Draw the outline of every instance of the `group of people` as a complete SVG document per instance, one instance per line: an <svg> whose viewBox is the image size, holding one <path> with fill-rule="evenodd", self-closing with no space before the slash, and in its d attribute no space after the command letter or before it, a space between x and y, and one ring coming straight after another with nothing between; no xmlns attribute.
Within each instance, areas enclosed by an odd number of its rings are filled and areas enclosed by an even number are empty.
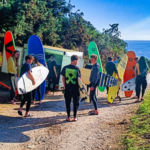
<svg viewBox="0 0 150 150"><path fill-rule="evenodd" d="M134 72L136 79L136 86L135 91L136 95L131 99L138 99L134 102L140 102L144 100L144 96L147 85L147 83L146 76L149 70L149 68L146 60L144 56L139 57L141 58L135 57L134 62L135 60L136 64L133 68L130 68L134 70ZM118 71L115 64L117 61L117 59L114 63L112 57L108 57L108 63L107 61L106 66L105 68L108 75L112 76L113 72L115 72L118 77L118 80L120 80L119 76ZM121 102L121 97L119 95L119 90L117 93L117 96ZM141 87L142 85L142 92L141 97L140 99ZM107 88L107 93L108 91L108 86Z"/></svg>
<svg viewBox="0 0 150 150"><path fill-rule="evenodd" d="M72 121L77 121L77 111L79 107L80 95L79 91L78 78L82 79L80 70L77 66L77 65L79 58L77 55L73 55L72 57L71 55L71 64L68 65L63 68L61 72L63 84L64 86L64 94L67 114L67 118L66 121L71 121L70 116L71 109L70 107L72 98L73 100L73 107L74 117ZM90 81L90 85L88 85L88 88L90 88L90 100L93 104L94 108L93 110L89 112L89 115L98 115L98 101L97 97L96 90L99 84L99 69L100 67L98 63L97 64L98 56L93 54L91 55L90 64L86 66L88 67L86 68L91 69ZM135 58L136 64L133 69L134 69L136 76L136 97L133 98L137 98L136 102L140 102L143 98L147 85L146 76L149 69L145 58L143 56L139 58L141 59ZM19 51L15 51L12 56L13 57L9 57L8 64L8 71L11 88L10 93L11 99L11 103L14 104L17 100L15 92L16 91L14 81L16 76L19 76L18 67L19 69L19 59L20 53ZM20 77L25 73L27 72L28 76L31 80L33 85L34 85L36 81L35 81L33 76L32 75L32 68L38 66L42 66L42 64L38 62L38 60L32 56L28 54L25 58L26 62L22 65L20 75ZM25 117L30 117L31 115L29 112L31 104L31 102L35 103L34 100L35 94L35 90L37 90L38 94L39 100L41 100L40 86L34 90L30 92L23 95L23 99L21 101L20 107L18 111L19 115L23 116L22 109L26 101L27 101ZM48 77L49 81L48 86L48 93L50 93L50 84L53 83L53 91L55 90L55 86L57 75L55 57L52 55L50 59L50 63L46 64L46 66L50 71L50 73ZM118 71L114 62L113 61L112 57L108 57L108 61L106 64L105 68L107 72L111 77L114 71L119 79L117 80L121 80L119 76ZM142 86L142 96L140 100L141 84ZM121 99L119 95L119 91L118 90L117 96L121 102ZM41 101L38 102L41 103ZM108 87L107 90L108 92Z"/></svg>

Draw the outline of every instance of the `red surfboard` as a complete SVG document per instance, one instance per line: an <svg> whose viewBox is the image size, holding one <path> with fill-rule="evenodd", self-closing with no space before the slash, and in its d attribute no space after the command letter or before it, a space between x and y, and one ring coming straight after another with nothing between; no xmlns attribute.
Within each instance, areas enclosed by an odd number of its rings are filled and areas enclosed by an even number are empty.
<svg viewBox="0 0 150 150"><path fill-rule="evenodd" d="M136 55L133 51L129 51L127 54L128 58L128 60L126 68L124 75L124 83L129 80L133 78L135 78L135 73L133 67L135 66L136 62L134 59L135 59ZM133 92L134 91L126 91L124 92L126 97L131 97Z"/></svg>
<svg viewBox="0 0 150 150"><path fill-rule="evenodd" d="M13 37L11 32L9 31L7 31L5 35L4 43L5 47L5 50L7 62L8 62L9 57L13 55L12 54L15 50L15 45Z"/></svg>

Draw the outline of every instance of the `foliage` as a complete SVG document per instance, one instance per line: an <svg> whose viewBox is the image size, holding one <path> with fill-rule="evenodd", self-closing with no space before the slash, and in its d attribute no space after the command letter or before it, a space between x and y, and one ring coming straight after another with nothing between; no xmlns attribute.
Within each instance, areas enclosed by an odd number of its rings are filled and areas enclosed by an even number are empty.
<svg viewBox="0 0 150 150"><path fill-rule="evenodd" d="M150 99L150 94L149 92L145 98L144 102L141 104L137 115L131 119L132 123L132 124L129 129L127 135L125 137L123 142L126 147L127 150L146 150L150 149Z"/></svg>
<svg viewBox="0 0 150 150"><path fill-rule="evenodd" d="M86 21L83 17L84 14L78 10L73 13L72 10L75 6L73 6L70 2L68 3L64 0L7 0L3 1L4 4L0 3L0 36L1 44L3 39L5 32L9 30L13 33L15 40L16 45L22 45L27 42L31 35L38 35L41 39L44 45L50 45L59 47L63 47L69 49L73 49L79 51L83 51L85 56L89 55L88 54L88 45L90 41L95 41L99 49L99 51L102 56L103 65L107 60L108 55L112 53L114 57L126 52L125 48L127 44L116 35L116 32L120 34L118 30L118 23L116 27L115 24L111 25L112 31L111 29L111 34L101 33L88 21ZM107 30L110 31L110 29Z"/></svg>

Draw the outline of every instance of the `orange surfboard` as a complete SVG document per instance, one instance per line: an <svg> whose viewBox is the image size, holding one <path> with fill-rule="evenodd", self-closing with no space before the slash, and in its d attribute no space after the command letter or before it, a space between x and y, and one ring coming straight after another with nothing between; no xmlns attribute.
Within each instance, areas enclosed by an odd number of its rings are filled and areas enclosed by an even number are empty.
<svg viewBox="0 0 150 150"><path fill-rule="evenodd" d="M5 46L6 58L8 62L9 57L13 55L12 54L15 50L15 46L13 37L11 32L9 31L7 31L5 35L4 44Z"/></svg>
<svg viewBox="0 0 150 150"><path fill-rule="evenodd" d="M135 59L136 55L133 51L129 51L127 54L128 58L128 60L126 68L124 75L124 81L123 79L124 83L129 80L133 78L135 78L135 73L133 67L135 66L136 62L134 59ZM124 92L126 97L131 97L133 92L134 91L126 91Z"/></svg>

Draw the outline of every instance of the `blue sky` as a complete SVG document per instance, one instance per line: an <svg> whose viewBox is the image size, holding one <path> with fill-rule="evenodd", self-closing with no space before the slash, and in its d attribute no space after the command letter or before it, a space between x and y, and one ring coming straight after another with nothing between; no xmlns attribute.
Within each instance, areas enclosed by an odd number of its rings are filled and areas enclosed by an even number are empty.
<svg viewBox="0 0 150 150"><path fill-rule="evenodd" d="M121 32L121 38L125 40L150 40L150 0L71 0L71 3L77 7L72 11L79 9L84 13L84 18L89 21L101 32L104 28L107 29L109 28L109 24L118 23L119 23L119 29Z"/></svg>

